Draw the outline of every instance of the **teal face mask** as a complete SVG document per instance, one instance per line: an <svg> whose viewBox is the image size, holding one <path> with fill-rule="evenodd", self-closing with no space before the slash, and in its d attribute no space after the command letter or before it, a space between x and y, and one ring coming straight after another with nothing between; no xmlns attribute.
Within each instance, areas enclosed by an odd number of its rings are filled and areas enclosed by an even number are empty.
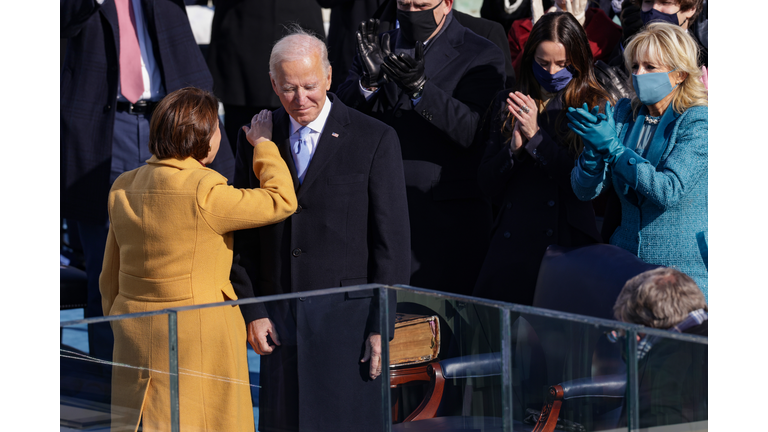
<svg viewBox="0 0 768 432"><path fill-rule="evenodd" d="M672 87L668 75L677 70L675 69L669 72L649 73L639 75L633 74L632 76L634 89L641 103L645 105L651 105L660 101L675 89L677 86Z"/></svg>

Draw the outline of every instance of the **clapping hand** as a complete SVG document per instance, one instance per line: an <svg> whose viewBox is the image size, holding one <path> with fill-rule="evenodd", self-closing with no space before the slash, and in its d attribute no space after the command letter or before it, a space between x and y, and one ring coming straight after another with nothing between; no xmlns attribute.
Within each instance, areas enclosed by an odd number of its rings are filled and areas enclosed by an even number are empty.
<svg viewBox="0 0 768 432"><path fill-rule="evenodd" d="M617 134L615 122L613 118L613 112L610 102L606 102L605 109L605 113L598 113L599 107L595 106L590 113L590 111L586 103L580 108L569 107L566 114L569 120L568 127L582 138L585 148L591 154L598 153L608 162L614 162L623 151L625 147L619 142Z"/></svg>
<svg viewBox="0 0 768 432"><path fill-rule="evenodd" d="M383 62L383 54L380 45L378 34L379 19L370 19L367 21L362 21L356 34L357 43L356 46L357 53L361 61L363 68L363 75L361 79L362 86L368 88L376 88L388 81L381 69Z"/></svg>
<svg viewBox="0 0 768 432"><path fill-rule="evenodd" d="M382 37L384 60L382 67L388 78L393 81L409 95L413 99L418 95L423 88L427 80L425 72L424 47L422 42L417 41L415 48L415 59L405 53L396 55L390 51L389 44L389 34L385 33Z"/></svg>
<svg viewBox="0 0 768 432"><path fill-rule="evenodd" d="M533 98L520 92L509 93L506 101L508 110L516 119L519 125L519 131L523 136L525 141L529 140L540 130L537 121L538 111L536 102Z"/></svg>
<svg viewBox="0 0 768 432"><path fill-rule="evenodd" d="M583 27L585 20L585 15L587 4L587 0L565 0L566 7L566 11L572 14Z"/></svg>

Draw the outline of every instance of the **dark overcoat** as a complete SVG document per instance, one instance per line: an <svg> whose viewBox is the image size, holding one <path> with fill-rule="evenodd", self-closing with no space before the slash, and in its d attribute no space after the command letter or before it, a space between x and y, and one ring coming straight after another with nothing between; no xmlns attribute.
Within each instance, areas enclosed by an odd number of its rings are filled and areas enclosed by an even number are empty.
<svg viewBox="0 0 768 432"><path fill-rule="evenodd" d="M293 175L299 205L295 214L281 223L257 229L237 232L235 236L235 255L231 278L238 298L300 292L370 283L406 284L409 276L409 225L403 171L398 140L394 130L380 122L347 107L331 93L327 93L333 104L303 183L299 185L289 143L289 117L282 107L273 114L273 138ZM378 430L384 419L381 410L381 380L368 379L368 363L360 364L363 345L369 331L379 332L378 299L373 290L320 297L303 297L296 301L241 307L246 322L268 317L275 322L282 345L271 355L262 356L260 430L273 430L280 427L305 431L354 430ZM238 155L234 185L238 187L258 187L259 183L251 169L252 148L241 131L238 141ZM393 315L395 308L393 295L390 299L390 310Z"/></svg>
<svg viewBox="0 0 768 432"><path fill-rule="evenodd" d="M464 294L470 294L487 249L492 221L490 203L478 192L477 171L482 153L482 145L475 145L475 132L482 116L498 91L503 88L504 78L503 55L497 46L464 27L454 19L447 26L442 34L428 44L425 53L426 84L420 101L414 106L408 95L393 82L386 83L368 102L361 93L359 81L362 74L360 60L356 57L347 79L338 90L339 97L347 104L392 126L400 139L406 182L411 230L411 285ZM399 29L390 32L391 46L395 47L399 33Z"/></svg>
<svg viewBox="0 0 768 432"><path fill-rule="evenodd" d="M473 294L480 297L527 305L532 305L540 264L548 245L575 246L601 242L591 202L579 200L571 188L570 177L576 155L560 144L565 131L565 120L558 131L557 118L563 109L562 92L555 96L537 118L540 131L529 140L519 158L510 159L508 143L501 133L501 112L505 105L510 88L498 94L493 105L486 150L479 171L480 187L499 210L495 223L490 246Z"/></svg>
<svg viewBox="0 0 768 432"><path fill-rule="evenodd" d="M68 39L60 84L60 184L61 216L91 223L106 223L113 133L119 75L119 39L118 20L114 0L105 0L101 6L94 0L61 0L60 5L60 23L61 37ZM183 0L141 0L145 23L148 27L156 61L161 71L163 85L167 93L189 86L212 90L213 82L200 50L194 39ZM210 167L231 180L234 169L234 161L227 138L222 133L222 144L215 160Z"/></svg>

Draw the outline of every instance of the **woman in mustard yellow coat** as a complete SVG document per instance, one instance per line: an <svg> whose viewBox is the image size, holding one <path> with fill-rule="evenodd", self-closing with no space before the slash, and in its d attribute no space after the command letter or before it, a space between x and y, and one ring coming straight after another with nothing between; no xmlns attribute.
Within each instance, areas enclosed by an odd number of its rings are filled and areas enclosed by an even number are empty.
<svg viewBox="0 0 768 432"><path fill-rule="evenodd" d="M151 120L149 145L152 156L147 165L121 175L115 182L109 194L110 226L100 284L104 314L113 315L148 311L236 299L229 277L232 260L232 231L281 222L295 211L297 202L290 173L271 137L271 113L266 110L254 117L250 128L244 126L249 142L254 146L253 169L260 182L260 189L236 189L226 184L226 178L206 167L215 157L221 139L217 116L218 102L212 94L196 88L184 88L171 93L159 103ZM245 325L238 307L225 306L182 312L178 316L178 328L180 424L182 431L254 431L247 362ZM167 315L117 321L112 323L115 338L112 386L112 430L136 430L141 423L144 431L170 430L170 392Z"/></svg>

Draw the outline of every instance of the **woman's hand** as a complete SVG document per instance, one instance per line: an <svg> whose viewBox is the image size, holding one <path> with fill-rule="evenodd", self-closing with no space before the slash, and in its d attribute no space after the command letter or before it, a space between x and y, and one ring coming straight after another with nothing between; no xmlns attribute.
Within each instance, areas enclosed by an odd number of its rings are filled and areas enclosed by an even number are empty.
<svg viewBox="0 0 768 432"><path fill-rule="evenodd" d="M519 154L523 147L523 138L519 128L521 122L516 122L512 132L512 136L509 143L509 149L512 154Z"/></svg>
<svg viewBox="0 0 768 432"><path fill-rule="evenodd" d="M265 109L253 117L251 122L251 126L244 125L243 130L245 131L248 142L254 147L259 143L265 141L271 141L272 135L272 115L271 111Z"/></svg>
<svg viewBox="0 0 768 432"><path fill-rule="evenodd" d="M519 130L524 138L524 143L529 140L540 130L537 122L538 110L535 101L530 97L519 92L509 93L507 100L507 108L517 120L517 124L520 125Z"/></svg>

